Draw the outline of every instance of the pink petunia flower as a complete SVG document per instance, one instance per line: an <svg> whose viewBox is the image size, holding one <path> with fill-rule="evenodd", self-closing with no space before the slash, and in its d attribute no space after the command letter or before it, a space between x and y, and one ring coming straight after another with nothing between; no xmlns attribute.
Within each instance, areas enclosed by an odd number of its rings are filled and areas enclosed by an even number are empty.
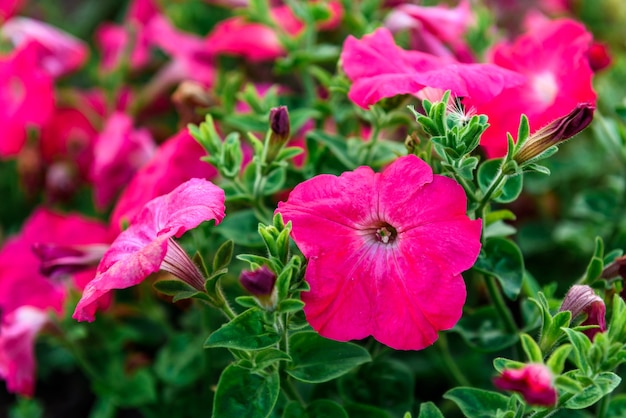
<svg viewBox="0 0 626 418"><path fill-rule="evenodd" d="M470 49L464 40L465 35L470 26L474 24L475 20L468 0L461 0L456 7L448 7L443 5L428 7L411 4L402 4L393 9L385 19L385 27L394 32L409 29L411 36L411 49L427 52L437 56L446 57L454 57L462 62L473 62Z"/></svg>
<svg viewBox="0 0 626 418"><path fill-rule="evenodd" d="M117 237L98 266L96 277L88 283L72 317L79 321L93 321L99 300L109 294L111 290L127 288L138 284L151 274L161 269L167 271L184 280L199 290L203 288L203 280L198 270L181 248L172 238L179 237L185 232L196 227L204 221L215 220L217 224L224 218L224 191L204 179L191 179L178 187L170 193L151 200L134 218L131 225Z"/></svg>
<svg viewBox="0 0 626 418"><path fill-rule="evenodd" d="M102 208L106 207L132 178L136 171L146 163L154 154L156 146L149 132L145 129L134 129L132 119L127 115L121 112L114 112L108 119L102 131L96 140L94 148L94 159L91 172L91 176L94 186L94 199L97 207Z"/></svg>
<svg viewBox="0 0 626 418"><path fill-rule="evenodd" d="M22 306L2 318L2 323L0 327L0 377L6 381L7 391L25 396L33 396L35 386L36 360L34 350L35 340L39 332L48 321L48 313L44 310L30 306Z"/></svg>
<svg viewBox="0 0 626 418"><path fill-rule="evenodd" d="M494 379L494 385L500 389L514 391L520 393L529 404L549 407L555 405L558 397L557 392L554 386L554 378L549 368L542 364L528 364L519 369L505 369L500 376Z"/></svg>
<svg viewBox="0 0 626 418"><path fill-rule="evenodd" d="M582 24L569 19L552 21L538 22L533 31L521 36L513 44L501 44L494 48L492 62L497 65L523 74L526 78L526 82L518 86L508 88L492 100L485 103L478 103L470 99L466 104L475 106L478 114L486 114L489 118L490 126L482 136L481 143L489 157L501 157L507 152L507 132L514 134L517 132L521 114L525 114L529 120L531 133L572 111L580 103L596 104L596 94L592 87L592 73L587 56L592 37Z"/></svg>
<svg viewBox="0 0 626 418"><path fill-rule="evenodd" d="M475 103L483 103L501 93L503 89L523 83L523 77L512 71L490 64L464 64L418 51L406 51L397 46L389 30L384 28L380 28L359 40L351 36L345 41L340 59L344 70L353 83L349 92L348 97L359 106L366 108L382 99L403 94L417 94L427 86L444 90L450 90L458 96L472 98Z"/></svg>
<svg viewBox="0 0 626 418"><path fill-rule="evenodd" d="M0 157L8 157L17 155L25 144L27 127L39 128L47 121L54 107L54 97L53 82L51 76L39 66L38 56L39 46L29 42L18 47L8 55L0 56L0 106L2 110L0 114L0 122L3 132L0 138Z"/></svg>
<svg viewBox="0 0 626 418"><path fill-rule="evenodd" d="M370 335L382 343L396 349L423 349L436 341L438 331L452 328L461 316L466 294L461 272L472 266L480 252L481 220L469 220L466 214L466 197L462 188L450 178L433 174L431 167L413 155L399 158L380 173L375 173L368 167L361 167L337 177L332 175L319 175L296 186L286 202L280 202L277 211L293 224L292 237L308 261L305 277L312 290L302 294L307 320L322 336L341 341L364 338Z"/></svg>
<svg viewBox="0 0 626 418"><path fill-rule="evenodd" d="M0 23L7 20L19 12L26 2L26 0L0 0Z"/></svg>
<svg viewBox="0 0 626 418"><path fill-rule="evenodd" d="M98 244L105 244L111 241L105 224L73 214L67 215L58 214L47 209L36 209L24 225L20 234L9 238L0 250L0 310L2 317L0 328L0 378L5 379L9 391L30 397L33 393L35 378L35 362L33 347L36 336L47 320L49 313L61 315L67 298L68 282L52 281L43 276L39 269L39 262L31 248L39 243L63 246ZM74 287L82 290L87 278L92 278L95 272L95 265L79 271L75 269L71 272ZM80 233L68 233L68 231L80 231ZM108 302L103 298L101 306Z"/></svg>
<svg viewBox="0 0 626 418"><path fill-rule="evenodd" d="M13 17L2 26L1 31L2 35L10 39L15 46L30 42L34 42L39 48L39 54L40 66L44 69L53 77L59 77L77 70L86 62L89 51L88 47L85 43L60 29L40 21L24 17Z"/></svg>
<svg viewBox="0 0 626 418"><path fill-rule="evenodd" d="M142 209L145 204L154 198L170 192L178 186L191 178L199 178L212 179L217 175L217 171L212 165L200 160L207 153L191 136L186 128L185 128L162 144L157 150L151 160L146 163L134 176L122 192L114 208L110 221L112 230L120 233L123 222L128 222Z"/></svg>

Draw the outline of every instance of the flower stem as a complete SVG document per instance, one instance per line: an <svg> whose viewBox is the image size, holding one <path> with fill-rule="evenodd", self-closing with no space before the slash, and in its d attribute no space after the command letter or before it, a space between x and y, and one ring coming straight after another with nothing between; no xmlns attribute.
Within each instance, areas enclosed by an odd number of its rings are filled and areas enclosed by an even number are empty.
<svg viewBox="0 0 626 418"><path fill-rule="evenodd" d="M455 382L457 386L471 386L469 381L464 374L460 369L451 354L446 333L441 333L436 343L438 349L447 371L448 371Z"/></svg>
<svg viewBox="0 0 626 418"><path fill-rule="evenodd" d="M518 334L518 329L512 315L503 298L499 287L494 276L486 275L485 278L485 282L492 302L504 323L506 330L513 334Z"/></svg>
<svg viewBox="0 0 626 418"><path fill-rule="evenodd" d="M496 178L492 182L489 186L487 190L479 201L479 205L475 212L477 216L483 217L483 211L490 201L492 196L501 186L507 175L503 171L501 166L498 170L498 174Z"/></svg>

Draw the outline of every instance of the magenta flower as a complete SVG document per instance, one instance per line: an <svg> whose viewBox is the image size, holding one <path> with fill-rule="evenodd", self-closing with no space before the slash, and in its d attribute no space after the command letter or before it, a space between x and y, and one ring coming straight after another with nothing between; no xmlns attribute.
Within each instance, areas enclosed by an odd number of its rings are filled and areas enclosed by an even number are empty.
<svg viewBox="0 0 626 418"><path fill-rule="evenodd" d="M399 158L381 173L375 173L368 167L361 167L337 177L332 175L319 175L296 186L286 202L280 202L277 211L293 224L292 237L308 261L305 278L312 289L302 294L307 320L322 336L341 341L364 338L371 335L382 343L396 349L423 349L437 340L437 331L452 328L461 316L466 294L461 272L472 266L480 252L481 220L469 220L466 214L466 197L462 187L449 178L433 174L431 167L413 155Z"/></svg>
<svg viewBox="0 0 626 418"><path fill-rule="evenodd" d="M461 0L457 6L453 8L441 5L429 7L411 4L402 4L394 8L385 19L385 26L394 33L401 30L409 30L410 35L411 49L430 53L437 56L446 57L454 57L462 62L472 62L470 49L464 40L465 35L470 26L474 24L475 19L470 9L470 4L468 0Z"/></svg>
<svg viewBox="0 0 626 418"><path fill-rule="evenodd" d="M554 386L554 378L549 368L542 364L529 364L519 369L505 369L500 376L494 379L494 385L500 389L514 391L520 393L529 404L549 407L555 405L557 400L557 392Z"/></svg>
<svg viewBox="0 0 626 418"><path fill-rule="evenodd" d="M0 377L6 381L7 391L25 396L33 396L35 387L36 361L34 350L35 340L41 329L48 321L48 313L44 310L30 306L23 306L3 317L0 327Z"/></svg>
<svg viewBox="0 0 626 418"><path fill-rule="evenodd" d="M2 110L0 114L0 122L3 132L0 138L0 157L15 156L21 151L26 139L26 130L28 126L40 127L47 121L54 107L54 97L53 82L51 76L39 66L38 55L39 47L33 43L27 43L15 49L10 55L0 56L0 106Z"/></svg>
<svg viewBox="0 0 626 418"><path fill-rule="evenodd" d="M573 285L569 290L563 300L560 311L570 311L572 315L572 319L582 316L587 316L580 325L584 326L589 325L595 325L598 327L583 331L591 341L599 333L606 331L606 306L603 299L595 293L595 292L589 285Z"/></svg>
<svg viewBox="0 0 626 418"><path fill-rule="evenodd" d="M86 61L89 53L88 46L82 41L55 27L40 21L24 17L15 17L4 23L1 29L1 33L12 41L14 45L21 45L31 41L39 46L39 54L40 66L44 69L53 77L59 77L79 69Z"/></svg>
<svg viewBox="0 0 626 418"><path fill-rule="evenodd" d="M486 102L501 93L503 89L523 83L523 77L512 71L490 64L464 64L418 51L406 51L397 46L389 30L380 28L359 40L351 36L345 41L340 59L344 70L353 83L349 92L348 97L359 106L366 108L382 99L403 94L416 94L426 87L431 87L451 91L458 96L471 98L478 103Z"/></svg>
<svg viewBox="0 0 626 418"><path fill-rule="evenodd" d="M87 246L91 244L107 244L110 240L106 227L103 223L85 218L79 215L63 215L44 209L36 209L23 226L20 234L9 238L0 250L0 311L2 316L0 328L0 377L5 380L9 391L30 397L33 393L35 378L35 360L33 350L36 336L46 322L50 313L62 315L67 297L67 281L52 281L42 275L39 269L39 262L32 250L33 246L43 242L48 246ZM64 271L72 276L74 286L81 290L87 278L93 278L95 266L81 270ZM68 231L80 231L80 233L68 233ZM102 304L108 302L102 299Z"/></svg>
<svg viewBox="0 0 626 418"><path fill-rule="evenodd" d="M592 73L587 56L592 37L582 24L572 20L562 19L537 24L531 32L521 36L512 44L501 44L493 50L493 63L500 66L520 73L526 76L526 82L518 86L509 88L487 103L474 103L471 99L467 104L476 106L477 114L488 114L490 126L481 137L481 143L490 157L501 157L507 152L507 132L516 135L521 114L525 114L529 120L531 133L572 111L580 103L596 104L596 95L592 87Z"/></svg>
<svg viewBox="0 0 626 418"><path fill-rule="evenodd" d="M135 175L124 189L113 210L110 221L112 230L119 232L123 222L129 222L143 207L147 202L156 197L170 192L178 186L191 178L199 178L212 179L217 175L217 171L212 165L200 160L207 153L191 136L186 128L185 128L162 144L157 150L151 160L146 163Z"/></svg>
<svg viewBox="0 0 626 418"><path fill-rule="evenodd" d="M104 128L96 140L94 148L94 159L91 171L91 178L94 185L94 199L97 207L104 208L110 203L130 180L138 169L144 165L154 154L156 146L149 132L145 129L133 129L133 121L129 116L121 112L114 112L106 122Z"/></svg>
<svg viewBox="0 0 626 418"><path fill-rule="evenodd" d="M194 228L204 221L215 220L217 224L224 218L224 191L204 179L191 179L178 187L170 193L151 200L134 218L131 225L117 237L99 264L96 277L87 285L73 315L77 321L94 321L99 299L107 295L111 290L127 288L138 284L149 275L161 269L168 271L182 279L190 278L187 282L200 290L203 284L202 279L191 261L172 238L179 237L185 232Z"/></svg>

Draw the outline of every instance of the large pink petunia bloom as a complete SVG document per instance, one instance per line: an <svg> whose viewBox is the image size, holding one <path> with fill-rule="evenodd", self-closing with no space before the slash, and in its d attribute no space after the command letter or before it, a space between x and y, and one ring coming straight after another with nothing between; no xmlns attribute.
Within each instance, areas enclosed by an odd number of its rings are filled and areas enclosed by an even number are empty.
<svg viewBox="0 0 626 418"><path fill-rule="evenodd" d="M123 222L127 223L142 209L145 204L154 198L170 192L178 186L191 178L199 178L212 179L217 175L217 171L212 165L200 160L207 153L185 128L162 144L157 150L151 160L146 163L135 175L124 189L113 210L110 223L113 231L120 232Z"/></svg>
<svg viewBox="0 0 626 418"><path fill-rule="evenodd" d="M72 317L79 321L94 321L99 299L109 294L111 290L127 288L138 284L151 274L161 269L171 272L181 278L181 269L189 265L181 265L181 260L185 259L185 255L180 246L173 241L172 237L179 237L185 232L196 227L204 221L215 220L217 224L224 218L224 191L204 179L191 179L178 187L170 193L151 200L134 218L131 225L117 237L99 264L96 277L87 285ZM200 288L202 283L190 283Z"/></svg>
<svg viewBox="0 0 626 418"><path fill-rule="evenodd" d="M332 175L319 175L296 186L286 202L280 202L277 211L293 224L292 237L308 261L305 277L312 290L302 294L307 320L323 337L343 341L371 336L394 349L423 349L436 341L438 331L452 328L461 316L466 296L465 286L461 273L472 266L480 252L481 220L469 220L466 214L466 197L462 188L450 178L433 174L431 167L413 155L397 159L381 173L375 173L368 167L361 167L337 177Z"/></svg>
<svg viewBox="0 0 626 418"><path fill-rule="evenodd" d="M351 36L345 41L340 59L344 70L353 83L349 92L348 97L359 106L366 108L384 98L405 94L416 94L426 87L450 90L457 96L470 97L477 103L484 103L501 93L503 89L523 83L524 78L515 72L490 64L464 64L418 51L407 51L397 46L389 30L385 28L380 28L359 40Z"/></svg>
<svg viewBox="0 0 626 418"><path fill-rule="evenodd" d="M474 105L478 114L488 114L490 126L482 136L481 143L489 157L501 157L507 152L507 132L516 134L521 114L525 114L529 120L531 132L536 131L554 120L567 114L580 103L588 103L595 104L596 95L592 87L592 73L587 56L593 37L581 23L568 19L535 23L532 31L519 37L511 44L500 44L492 52L492 62L501 67L516 71L526 76L525 83L505 90L491 101L484 103L477 103L470 99L467 104Z"/></svg>
<svg viewBox="0 0 626 418"><path fill-rule="evenodd" d="M94 185L94 199L97 207L102 208L106 207L132 178L136 171L146 163L154 154L156 146L149 132L145 129L134 129L131 117L121 112L114 112L107 120L103 130L96 140L94 148L94 159L90 175Z"/></svg>
<svg viewBox="0 0 626 418"><path fill-rule="evenodd" d="M472 62L470 49L464 40L465 35L470 26L474 24L475 20L470 8L469 0L461 0L456 7L449 7L441 5L429 7L411 4L402 4L394 8L387 16L385 20L385 26L393 32L409 29L411 36L411 49L423 51L442 57L455 57L461 62Z"/></svg>
<svg viewBox="0 0 626 418"><path fill-rule="evenodd" d="M59 77L79 69L87 61L89 50L87 44L75 37L55 27L43 22L24 17L13 17L2 26L1 33L12 41L14 45L21 45L27 42L35 42L39 47L39 54L40 66L44 69L53 77Z"/></svg>
<svg viewBox="0 0 626 418"><path fill-rule="evenodd" d="M34 348L36 338L41 329L48 321L48 313L44 310L30 306L23 306L3 317L0 327L0 377L6 381L7 390L12 393L16 393L26 396L34 395L36 367Z"/></svg>
<svg viewBox="0 0 626 418"><path fill-rule="evenodd" d="M26 132L28 127L39 128L47 121L54 107L54 95L53 82L51 76L39 66L38 56L39 46L30 42L18 47L8 55L0 56L0 106L2 110L0 114L0 122L3 132L0 138L0 157L8 157L18 155L26 140Z"/></svg>

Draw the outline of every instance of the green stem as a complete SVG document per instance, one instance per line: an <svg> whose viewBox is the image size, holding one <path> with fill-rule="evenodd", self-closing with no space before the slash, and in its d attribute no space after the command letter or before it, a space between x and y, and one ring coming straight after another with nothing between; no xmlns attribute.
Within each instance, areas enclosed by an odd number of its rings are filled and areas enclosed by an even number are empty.
<svg viewBox="0 0 626 418"><path fill-rule="evenodd" d="M517 326L510 311L505 302L499 287L494 276L489 275L485 275L485 281L491 300L499 315L504 322L505 327L507 331L513 334L517 334L518 330Z"/></svg>
<svg viewBox="0 0 626 418"><path fill-rule="evenodd" d="M484 209L490 201L492 196L501 186L503 182L507 175L503 171L501 166L498 171L498 175L492 182L487 190L480 200L475 199L479 201L479 205L475 212L476 215L482 217Z"/></svg>
<svg viewBox="0 0 626 418"><path fill-rule="evenodd" d="M440 334L436 344L447 371L448 371L455 382L456 386L471 386L471 384L464 374L458 366L451 353L449 347L447 336L445 332Z"/></svg>
<svg viewBox="0 0 626 418"><path fill-rule="evenodd" d="M295 387L292 380L291 380L290 376L285 373L281 373L281 381L280 385L283 392L288 399L297 401L300 405L304 407L306 403L298 391Z"/></svg>
<svg viewBox="0 0 626 418"><path fill-rule="evenodd" d="M596 417L598 418L602 418L606 417L607 412L611 397L611 393L609 393L602 398L599 403Z"/></svg>
<svg viewBox="0 0 626 418"><path fill-rule="evenodd" d="M366 145L366 152L365 157L363 163L366 165L370 165L371 161L371 157L373 152L373 150L377 143L379 138L380 132L380 128L377 121L373 125L372 135L370 141Z"/></svg>
<svg viewBox="0 0 626 418"><path fill-rule="evenodd" d="M478 200L474 192L474 188L468 183L466 179L461 176L456 172L452 172L453 175L455 180L462 186L465 191L468 198L471 202L478 202Z"/></svg>

